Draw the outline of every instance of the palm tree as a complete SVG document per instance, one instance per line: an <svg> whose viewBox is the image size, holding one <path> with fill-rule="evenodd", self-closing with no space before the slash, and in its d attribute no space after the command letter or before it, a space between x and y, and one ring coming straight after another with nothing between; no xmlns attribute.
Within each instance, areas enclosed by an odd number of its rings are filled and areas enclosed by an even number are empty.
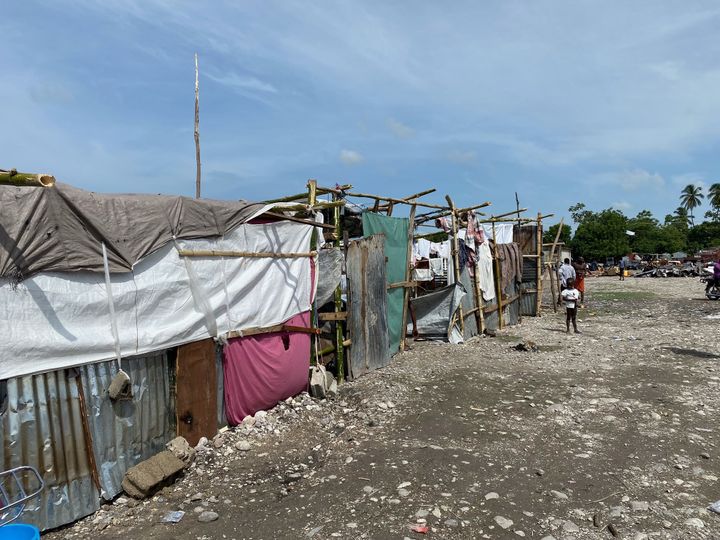
<svg viewBox="0 0 720 540"><path fill-rule="evenodd" d="M688 184L681 192L681 198L680 196L681 205L689 212L692 225L694 226L694 217L693 210L701 205L701 201L704 197L701 186L696 186L693 184Z"/></svg>
<svg viewBox="0 0 720 540"><path fill-rule="evenodd" d="M720 183L713 183L708 190L708 199L711 205L712 206L717 209L720 209Z"/></svg>

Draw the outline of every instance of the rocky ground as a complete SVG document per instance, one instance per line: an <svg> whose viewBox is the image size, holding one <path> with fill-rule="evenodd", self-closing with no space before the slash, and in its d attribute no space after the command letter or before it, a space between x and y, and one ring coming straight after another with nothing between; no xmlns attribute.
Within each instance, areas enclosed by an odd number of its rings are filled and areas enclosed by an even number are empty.
<svg viewBox="0 0 720 540"><path fill-rule="evenodd" d="M257 417L257 423L233 429L201 448L194 464L179 481L143 503L121 498L74 526L49 534L47 538L258 539L285 538L341 538L404 539L408 538L663 539L720 538L720 517L706 508L720 498L717 411L720 391L719 302L705 301L697 278L641 279L590 278L586 306L579 315L581 334L564 334L564 315L548 309L542 318L524 318L523 324L463 345L418 342L386 368L342 387L336 401L315 401L303 395ZM186 512L178 524L161 522L172 511ZM531 341L539 350L515 350L515 345Z"/></svg>

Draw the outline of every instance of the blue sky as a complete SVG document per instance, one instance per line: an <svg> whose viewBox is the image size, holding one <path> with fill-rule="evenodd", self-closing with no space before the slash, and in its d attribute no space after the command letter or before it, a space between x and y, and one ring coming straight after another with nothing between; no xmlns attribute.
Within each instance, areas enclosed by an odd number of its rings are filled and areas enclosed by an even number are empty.
<svg viewBox="0 0 720 540"><path fill-rule="evenodd" d="M680 189L690 181L706 186L720 179L718 144L720 140L720 5L716 2L531 1L523 2L309 1L58 0L5 2L0 11L2 85L0 91L4 129L0 130L0 168L52 173L60 180L95 191L193 194L195 174L193 133L194 52L200 56L201 127L204 197L260 199L303 191L306 178L317 178L321 185L350 182L360 191L402 196L434 186L440 193L427 199L436 203L448 192L463 206L490 199L497 214L515 208L514 191L531 211L567 215L567 207L581 200L596 211L613 205L631 215L648 208L660 218L677 207Z"/></svg>

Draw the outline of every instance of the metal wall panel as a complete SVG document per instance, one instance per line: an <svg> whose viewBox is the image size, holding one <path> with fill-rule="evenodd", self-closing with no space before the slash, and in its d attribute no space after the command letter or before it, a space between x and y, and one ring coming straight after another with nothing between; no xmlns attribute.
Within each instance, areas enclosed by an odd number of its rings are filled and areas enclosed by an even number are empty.
<svg viewBox="0 0 720 540"><path fill-rule="evenodd" d="M93 439L95 458L99 471L103 498L110 500L122 492L121 483L125 473L129 468L163 450L166 443L175 437L174 402L170 397L170 372L168 356L164 351L147 356L123 359L122 366L131 378L133 393L132 400L111 401L106 393L113 376L117 373L117 365L115 361L86 365L81 368L88 416Z"/></svg>
<svg viewBox="0 0 720 540"><path fill-rule="evenodd" d="M22 517L22 522L33 524L44 530L61 526L97 511L100 506L99 493L93 482L89 457L86 449L82 421L82 411L77 378L78 372L72 368L47 373L7 379L7 405L0 413L0 422L2 426L2 446L0 450L0 463L3 470L23 465L34 466L44 479L46 486L39 498L28 505Z"/></svg>
<svg viewBox="0 0 720 540"><path fill-rule="evenodd" d="M523 262L522 297L520 303L520 315L535 316L538 298L537 287L537 272L538 264L542 263L540 258L536 257L524 257ZM524 225L522 226L515 226L513 231L514 241L518 244L523 255L538 255L537 236L537 225Z"/></svg>
<svg viewBox="0 0 720 540"><path fill-rule="evenodd" d="M348 314L348 326L352 343L350 349L349 378L356 378L370 371L387 365L390 361L387 309L386 265L384 246L384 236L375 235L368 238L350 243L347 255L347 275L349 291Z"/></svg>

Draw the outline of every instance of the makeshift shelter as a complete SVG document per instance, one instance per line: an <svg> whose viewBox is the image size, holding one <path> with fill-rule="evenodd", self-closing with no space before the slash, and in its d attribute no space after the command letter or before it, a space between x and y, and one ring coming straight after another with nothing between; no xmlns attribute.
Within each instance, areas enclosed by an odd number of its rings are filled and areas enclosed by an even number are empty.
<svg viewBox="0 0 720 540"><path fill-rule="evenodd" d="M313 211L307 206L199 200L168 196L95 194L60 184L48 187L0 186L0 318L10 323L0 326L0 383L1 467L32 465L38 469L47 485L36 508L26 511L23 519L45 529L59 526L98 510L101 499L117 496L126 469L160 451L169 440L182 433L193 445L201 435L212 437L226 417L232 422L306 388L309 363L310 312L314 293L312 238L316 229L315 222L271 211ZM129 375L132 393L123 399L111 400L107 390L120 367Z"/></svg>

